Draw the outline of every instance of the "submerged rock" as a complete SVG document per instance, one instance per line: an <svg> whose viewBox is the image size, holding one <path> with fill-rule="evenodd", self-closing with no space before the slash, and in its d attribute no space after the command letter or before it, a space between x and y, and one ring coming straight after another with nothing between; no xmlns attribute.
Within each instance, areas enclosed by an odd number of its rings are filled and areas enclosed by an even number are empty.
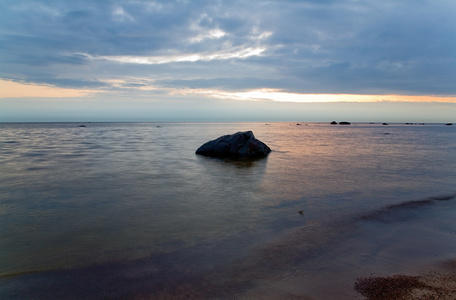
<svg viewBox="0 0 456 300"><path fill-rule="evenodd" d="M252 131L247 131L245 132L240 132L230 135L225 135L211 141L205 143L196 150L196 154L207 156L225 158L262 158L267 156L272 150L264 143L256 139Z"/></svg>
<svg viewBox="0 0 456 300"><path fill-rule="evenodd" d="M339 122L339 125L351 125L351 123L346 121L341 121L343 122Z"/></svg>

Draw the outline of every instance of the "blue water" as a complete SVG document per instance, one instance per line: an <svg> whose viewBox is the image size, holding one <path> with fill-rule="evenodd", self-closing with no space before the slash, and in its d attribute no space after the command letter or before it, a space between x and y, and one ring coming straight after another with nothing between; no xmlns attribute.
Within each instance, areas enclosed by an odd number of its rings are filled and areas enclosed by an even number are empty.
<svg viewBox="0 0 456 300"><path fill-rule="evenodd" d="M34 123L0 123L0 297L15 299L76 299L223 298L275 298L306 295L320 300L337 293L339 299L354 299L353 280L358 276L379 272L401 272L415 270L431 261L456 257L456 226L454 221L456 185L456 127L439 124L419 125L392 124L387 126L376 124L331 125L324 123L142 123L83 123ZM266 159L254 161L228 161L195 155L195 150L205 142L223 135L249 129L273 150ZM416 200L418 205L399 205Z"/></svg>

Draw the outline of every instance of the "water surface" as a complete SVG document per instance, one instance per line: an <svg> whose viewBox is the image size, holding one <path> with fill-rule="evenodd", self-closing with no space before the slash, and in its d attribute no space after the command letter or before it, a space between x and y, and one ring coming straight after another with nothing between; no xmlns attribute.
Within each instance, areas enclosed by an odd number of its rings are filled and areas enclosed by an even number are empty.
<svg viewBox="0 0 456 300"><path fill-rule="evenodd" d="M85 123L83 128L78 123L0 123L0 294L4 298L46 298L75 299L171 297L212 298L255 298L305 296L321 299L335 294L340 299L354 299L353 279L370 273L414 271L434 260L453 257L456 249L454 217L456 185L456 128L439 124L423 125L394 125L360 124L341 126L317 123ZM274 151L264 160L235 162L198 156L193 152L203 143L222 135L250 129ZM424 205L407 205L411 200Z"/></svg>

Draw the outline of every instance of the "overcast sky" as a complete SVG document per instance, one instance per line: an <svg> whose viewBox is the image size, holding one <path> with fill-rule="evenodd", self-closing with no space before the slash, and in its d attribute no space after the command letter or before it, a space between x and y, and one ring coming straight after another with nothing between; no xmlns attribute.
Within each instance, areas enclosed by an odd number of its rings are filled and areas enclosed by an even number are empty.
<svg viewBox="0 0 456 300"><path fill-rule="evenodd" d="M0 121L232 121L322 121L350 117L353 121L455 121L456 111L456 0L251 0L143 1L139 0L111 1L54 1L0 0Z"/></svg>

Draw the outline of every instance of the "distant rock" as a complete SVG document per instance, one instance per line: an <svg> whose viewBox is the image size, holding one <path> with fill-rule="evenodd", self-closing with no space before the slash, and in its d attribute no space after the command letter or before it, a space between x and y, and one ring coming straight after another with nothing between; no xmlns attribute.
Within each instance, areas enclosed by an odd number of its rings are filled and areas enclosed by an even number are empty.
<svg viewBox="0 0 456 300"><path fill-rule="evenodd" d="M454 124L450 123L447 123L446 126L452 126Z"/></svg>
<svg viewBox="0 0 456 300"><path fill-rule="evenodd" d="M351 123L346 121L341 121L343 122L339 122L339 125L351 125Z"/></svg>
<svg viewBox="0 0 456 300"><path fill-rule="evenodd" d="M79 125L79 127L87 127L84 125Z"/></svg>
<svg viewBox="0 0 456 300"><path fill-rule="evenodd" d="M382 125L390 125L387 123L382 123Z"/></svg>
<svg viewBox="0 0 456 300"><path fill-rule="evenodd" d="M338 123L335 121L333 121L329 124L333 125L337 125Z"/></svg>
<svg viewBox="0 0 456 300"><path fill-rule="evenodd" d="M247 131L245 132L240 132L230 135L225 135L211 141L205 143L196 150L196 154L213 157L228 158L265 158L272 150L264 143L256 139L252 131Z"/></svg>

